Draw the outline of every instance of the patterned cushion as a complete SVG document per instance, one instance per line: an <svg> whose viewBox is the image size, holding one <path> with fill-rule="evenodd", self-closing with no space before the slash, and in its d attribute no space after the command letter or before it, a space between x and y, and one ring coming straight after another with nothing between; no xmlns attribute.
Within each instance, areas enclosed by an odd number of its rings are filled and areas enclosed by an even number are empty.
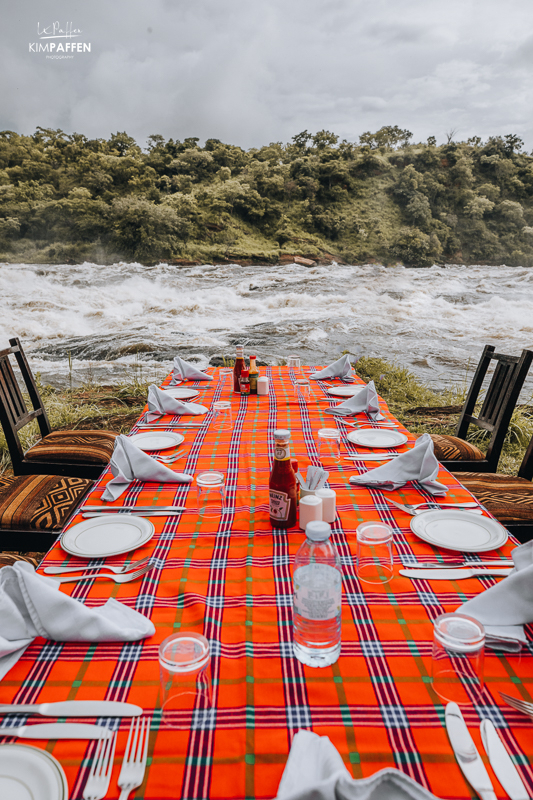
<svg viewBox="0 0 533 800"><path fill-rule="evenodd" d="M70 515L79 504L93 482L87 479L44 475L34 476L18 476L0 477L0 529L9 530L20 529L25 530L60 531Z"/></svg>
<svg viewBox="0 0 533 800"><path fill-rule="evenodd" d="M525 521L533 521L533 484L526 479L500 474L462 472L456 474L457 479L501 522L506 523Z"/></svg>
<svg viewBox="0 0 533 800"><path fill-rule="evenodd" d="M83 430L81 431L55 431L49 434L25 453L25 460L40 462L65 462L108 465L114 446L114 441L118 434L101 430Z"/></svg>
<svg viewBox="0 0 533 800"><path fill-rule="evenodd" d="M39 558L27 555L23 556L16 553L10 552L0 552L0 568L4 566L11 566L18 561L24 561L30 564L36 568L39 564L41 559Z"/></svg>
<svg viewBox="0 0 533 800"><path fill-rule="evenodd" d="M434 449L435 455L439 461L448 460L484 460L485 456L482 451L474 445L454 436L437 434L430 434L432 440L434 444Z"/></svg>

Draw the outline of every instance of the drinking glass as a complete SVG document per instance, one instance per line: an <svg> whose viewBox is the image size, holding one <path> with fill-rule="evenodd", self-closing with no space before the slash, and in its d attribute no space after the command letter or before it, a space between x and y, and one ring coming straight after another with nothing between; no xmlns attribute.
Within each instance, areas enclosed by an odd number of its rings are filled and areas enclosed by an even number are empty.
<svg viewBox="0 0 533 800"><path fill-rule="evenodd" d="M232 428L232 416L231 403L227 401L216 401L212 406L214 414L213 419L213 425L216 430L227 430Z"/></svg>
<svg viewBox="0 0 533 800"><path fill-rule="evenodd" d="M300 357L297 355L288 355L288 364L289 368L296 369L300 369Z"/></svg>
<svg viewBox="0 0 533 800"><path fill-rule="evenodd" d="M221 395L227 389L226 385L229 380L230 392L232 395L233 391L233 367L222 367L219 371L220 380L221 384Z"/></svg>
<svg viewBox="0 0 533 800"><path fill-rule="evenodd" d="M323 428L318 431L319 449L319 458L321 461L325 458L330 458L336 461L340 461L340 431L335 428Z"/></svg>
<svg viewBox="0 0 533 800"><path fill-rule="evenodd" d="M483 625L473 618L461 613L446 613L439 616L434 622L434 632L432 658L432 687L442 699L460 704L470 704L480 698L484 684L484 663L485 631Z"/></svg>
<svg viewBox="0 0 533 800"><path fill-rule="evenodd" d="M389 525L379 522L368 521L359 525L357 529L357 541L356 572L357 576L362 582L378 584L387 583L392 579L393 569L393 557L392 548L393 530Z"/></svg>
<svg viewBox="0 0 533 800"><path fill-rule="evenodd" d="M211 517L220 516L224 510L225 506L225 488L224 486L225 476L223 472L213 470L199 473L196 477L197 500L198 516Z"/></svg>
<svg viewBox="0 0 533 800"><path fill-rule="evenodd" d="M194 632L182 631L169 636L159 645L160 685L160 704L162 711L162 723L169 728L174 724L175 711L182 710L184 706L190 705L196 696L200 696L200 702L203 707L212 706L212 698L209 641L202 635ZM193 695L187 704L185 695Z"/></svg>
<svg viewBox="0 0 533 800"><path fill-rule="evenodd" d="M295 399L299 401L300 399L307 403L310 397L310 380L303 378L301 379L296 379L294 383L294 393Z"/></svg>

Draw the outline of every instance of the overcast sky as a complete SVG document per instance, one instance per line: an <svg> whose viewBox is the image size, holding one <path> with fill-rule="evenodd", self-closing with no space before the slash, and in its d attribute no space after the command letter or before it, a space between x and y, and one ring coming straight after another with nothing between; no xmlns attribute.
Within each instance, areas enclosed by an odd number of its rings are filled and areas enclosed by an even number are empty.
<svg viewBox="0 0 533 800"><path fill-rule="evenodd" d="M0 0L0 128L31 134L38 125L107 138L112 132L126 131L144 145L146 136L157 132L167 138L212 137L247 148L275 141L286 142L299 131L328 129L353 142L362 132L390 124L410 129L418 142L434 134L440 144L453 129L457 139L512 133L520 134L530 151L533 147L533 0L186 0L58 0ZM69 22L83 33L71 41L91 43L91 51L63 60L46 59L46 54L29 52L29 43L42 42L37 34L56 20L64 30Z"/></svg>

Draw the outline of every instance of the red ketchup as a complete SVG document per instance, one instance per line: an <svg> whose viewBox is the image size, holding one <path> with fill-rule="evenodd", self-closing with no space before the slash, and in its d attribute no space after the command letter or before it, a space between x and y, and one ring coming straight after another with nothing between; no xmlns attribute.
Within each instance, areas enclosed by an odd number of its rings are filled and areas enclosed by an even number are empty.
<svg viewBox="0 0 533 800"><path fill-rule="evenodd" d="M240 381L240 376L242 371L245 367L244 354L244 346L240 345L236 345L236 356L233 373L234 377L234 393L241 394Z"/></svg>
<svg viewBox="0 0 533 800"><path fill-rule="evenodd" d="M269 481L270 511L270 522L274 528L290 528L296 526L297 510L297 482L290 456L290 430L279 429L274 432L275 442L274 461Z"/></svg>

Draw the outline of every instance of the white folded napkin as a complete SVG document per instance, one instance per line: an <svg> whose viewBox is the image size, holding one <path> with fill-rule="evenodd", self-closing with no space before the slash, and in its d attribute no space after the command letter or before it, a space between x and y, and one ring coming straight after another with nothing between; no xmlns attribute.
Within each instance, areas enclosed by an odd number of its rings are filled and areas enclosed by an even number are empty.
<svg viewBox="0 0 533 800"><path fill-rule="evenodd" d="M166 414L183 415L202 415L208 412L209 409L205 406L197 403L187 402L171 397L169 393L162 390L155 385L150 385L147 399L148 407L148 412L146 416L147 420L151 421Z"/></svg>
<svg viewBox="0 0 533 800"><path fill-rule="evenodd" d="M353 373L351 364L349 354L346 354L330 365L322 370L314 373L309 376L311 379L320 380L327 378L339 377L344 378L351 377Z"/></svg>
<svg viewBox="0 0 533 800"><path fill-rule="evenodd" d="M533 622L533 540L513 549L511 554L515 567L511 574L496 584L460 606L457 611L475 618L484 625L486 633L486 644L490 647L510 652L518 652L523 644L528 642L522 625Z"/></svg>
<svg viewBox="0 0 533 800"><path fill-rule="evenodd" d="M440 465L434 454L433 442L428 434L424 434L417 439L413 448L382 466L370 470L364 474L349 477L350 484L359 484L378 487L387 490L392 490L400 487L409 481L417 481L428 491L434 495L444 495L448 490L446 486L436 481Z"/></svg>
<svg viewBox="0 0 533 800"><path fill-rule="evenodd" d="M192 483L192 476L181 473L176 473L141 450L125 436L121 434L115 439L114 450L110 462L113 479L109 481L101 498L106 502L116 500L126 489L131 482L136 479L165 483Z"/></svg>
<svg viewBox="0 0 533 800"><path fill-rule="evenodd" d="M435 796L400 771L393 768L387 768L379 771L370 777L362 779L353 779L345 766L339 753L328 737L318 735L309 731L299 730L294 737L289 755L280 783L276 800L436 800Z"/></svg>
<svg viewBox="0 0 533 800"><path fill-rule="evenodd" d="M8 672L35 638L39 636L59 642L71 641L100 642L135 641L152 636L155 632L154 624L139 612L124 605L112 597L102 606L91 608L59 591L59 583L51 578L36 574L33 566L25 562L17 562L12 566L3 567L0 571L0 680Z"/></svg>
<svg viewBox="0 0 533 800"><path fill-rule="evenodd" d="M367 385L363 387L347 400L332 408L326 409L326 413L330 413L339 416L347 416L363 412L368 412L369 416L374 420L379 420L386 419L380 411L379 399L375 388L374 381L370 381Z"/></svg>
<svg viewBox="0 0 533 800"><path fill-rule="evenodd" d="M183 379L196 380L194 381L205 380L213 380L213 376L207 374L203 372L190 363L184 360L180 357L176 356L173 361L173 373L170 385L172 386L177 384Z"/></svg>

